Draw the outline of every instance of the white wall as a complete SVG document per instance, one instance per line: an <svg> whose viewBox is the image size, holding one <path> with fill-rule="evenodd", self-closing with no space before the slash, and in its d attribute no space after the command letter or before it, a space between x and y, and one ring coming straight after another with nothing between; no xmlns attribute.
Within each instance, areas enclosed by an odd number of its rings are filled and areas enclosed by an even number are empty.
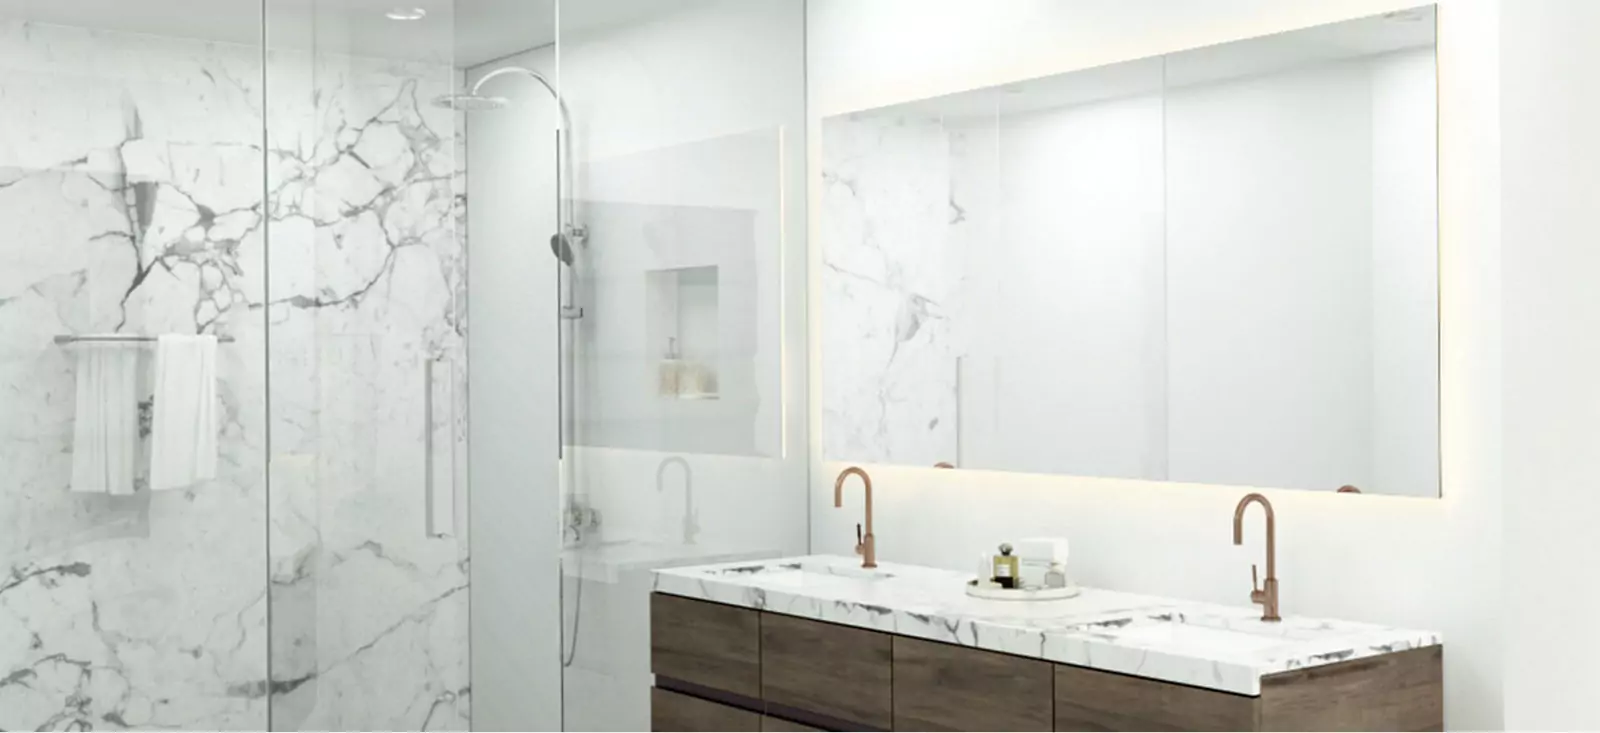
<svg viewBox="0 0 1600 733"><path fill-rule="evenodd" d="M1435 496L1439 486L1439 339L1439 255L1438 160L1437 67L1433 54L1416 52L1392 56L1373 70L1372 85L1372 315L1373 383L1370 437L1374 488L1380 493L1416 496Z"/></svg>
<svg viewBox="0 0 1600 733"><path fill-rule="evenodd" d="M1600 221L1594 212L1600 191L1600 52L1593 40L1600 27L1600 6L1588 0L1519 0L1505 4L1502 32L1503 54L1505 337L1505 581L1506 721L1508 729L1600 729L1600 709L1595 700L1600 674L1593 662L1600 649L1600 627L1593 622L1600 589L1591 579L1600 553L1600 493L1595 490L1600 440L1600 337L1600 288L1596 284L1600 266Z"/></svg>
<svg viewBox="0 0 1600 733"><path fill-rule="evenodd" d="M1499 167L1499 3L1492 0L1446 0L1440 3L1441 235L1443 499L1414 499L1268 490L1279 517L1279 566L1286 612L1440 629L1446 637L1447 726L1489 728L1501 726L1500 436ZM954 0L810 0L807 19L813 223L819 215L820 120L826 116L1397 9L1410 3L1374 0L1285 3L1268 0L1165 1L1023 0L977 3ZM1248 591L1248 567L1261 553L1259 528L1252 528L1244 550L1229 545L1228 522L1240 490L1208 486L871 467L876 478L879 549L885 559L961 569L986 545L1031 534L1068 534L1074 542L1074 573L1082 583L1244 605ZM858 509L833 510L830 481L842 465L824 464L814 448L812 544L814 551L849 554ZM817 400L812 401L812 424L820 428Z"/></svg>
<svg viewBox="0 0 1600 733"><path fill-rule="evenodd" d="M1159 95L1143 95L1000 119L999 135L998 223L981 250L992 253L993 296L1001 301L993 312L976 314L968 329L987 337L972 347L972 369L994 368L993 378L965 398L980 408L974 417L981 422L993 403L993 431L963 459L963 464L1029 472L1125 477L1165 476L1165 389L1163 186L1163 104ZM1041 327L1059 336L1040 338Z"/></svg>
<svg viewBox="0 0 1600 733"><path fill-rule="evenodd" d="M1170 474L1173 480L1331 490L1347 484L1384 495L1438 495L1435 126L1432 52L1416 50L1312 66L1266 75L1169 90L1166 105L1167 307Z"/></svg>

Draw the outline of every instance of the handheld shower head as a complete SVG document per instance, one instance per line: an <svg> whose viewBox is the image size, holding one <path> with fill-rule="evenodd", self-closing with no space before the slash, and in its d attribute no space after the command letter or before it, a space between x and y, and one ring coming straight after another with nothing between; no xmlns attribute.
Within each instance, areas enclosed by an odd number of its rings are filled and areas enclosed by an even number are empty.
<svg viewBox="0 0 1600 733"><path fill-rule="evenodd" d="M564 264L569 267L573 267L574 255L569 237L564 233L555 233L550 238L550 245L552 253Z"/></svg>

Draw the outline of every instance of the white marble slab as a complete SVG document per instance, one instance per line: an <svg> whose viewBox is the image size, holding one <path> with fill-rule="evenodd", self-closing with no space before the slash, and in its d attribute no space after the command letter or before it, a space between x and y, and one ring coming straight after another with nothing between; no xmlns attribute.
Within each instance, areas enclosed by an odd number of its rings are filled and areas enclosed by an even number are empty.
<svg viewBox="0 0 1600 733"><path fill-rule="evenodd" d="M426 103L455 86L456 71L446 66L219 44L0 19L0 316L0 611L0 729L266 729L320 729L467 730L470 703L467 627L468 550L464 530L440 539L424 532L425 363L435 363L436 451L446 454L449 393L465 394L464 240L456 229L463 195L457 114ZM235 338L217 353L221 428L218 479L179 491L97 496L69 492L75 361L55 335L113 331L132 334L211 332ZM457 453L464 456L464 411L455 411Z"/></svg>
<svg viewBox="0 0 1600 733"><path fill-rule="evenodd" d="M563 574L567 577L611 584L616 584L624 573L675 567L744 561L760 561L779 556L780 551L743 549L724 545L689 544L650 539L616 539L567 548L563 552Z"/></svg>
<svg viewBox="0 0 1600 733"><path fill-rule="evenodd" d="M971 598L963 590L969 574L925 567L880 563L877 578L862 578L858 558L814 556L657 570L655 584L657 592L761 610L1244 695L1260 695L1262 676L1443 643L1438 632L1399 629L1364 623L1292 617L1277 623L1262 622L1258 606L1235 607L1087 588L1075 599L1024 603Z"/></svg>

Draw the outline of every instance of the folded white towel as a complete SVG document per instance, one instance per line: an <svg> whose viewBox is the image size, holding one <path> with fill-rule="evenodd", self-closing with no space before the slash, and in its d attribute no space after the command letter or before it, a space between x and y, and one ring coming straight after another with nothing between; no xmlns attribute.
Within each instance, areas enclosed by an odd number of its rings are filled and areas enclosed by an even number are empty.
<svg viewBox="0 0 1600 733"><path fill-rule="evenodd" d="M136 474L138 423L137 372L139 349L132 344L81 342L72 347L76 354L76 394L71 491L90 493L133 494Z"/></svg>
<svg viewBox="0 0 1600 733"><path fill-rule="evenodd" d="M181 488L215 478L217 470L218 436L216 352L217 339L209 335L194 336L164 335L158 338L155 363L154 410L151 451L150 487L153 491Z"/></svg>

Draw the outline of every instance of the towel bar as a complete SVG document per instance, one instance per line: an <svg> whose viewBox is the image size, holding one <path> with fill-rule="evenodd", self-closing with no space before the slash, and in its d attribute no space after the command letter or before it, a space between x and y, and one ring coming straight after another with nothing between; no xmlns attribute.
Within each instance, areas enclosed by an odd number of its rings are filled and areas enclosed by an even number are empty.
<svg viewBox="0 0 1600 733"><path fill-rule="evenodd" d="M68 344L82 342L155 342L159 338L155 336L129 335L58 335L54 337L55 344ZM233 343L236 339L231 336L218 336L218 343Z"/></svg>

